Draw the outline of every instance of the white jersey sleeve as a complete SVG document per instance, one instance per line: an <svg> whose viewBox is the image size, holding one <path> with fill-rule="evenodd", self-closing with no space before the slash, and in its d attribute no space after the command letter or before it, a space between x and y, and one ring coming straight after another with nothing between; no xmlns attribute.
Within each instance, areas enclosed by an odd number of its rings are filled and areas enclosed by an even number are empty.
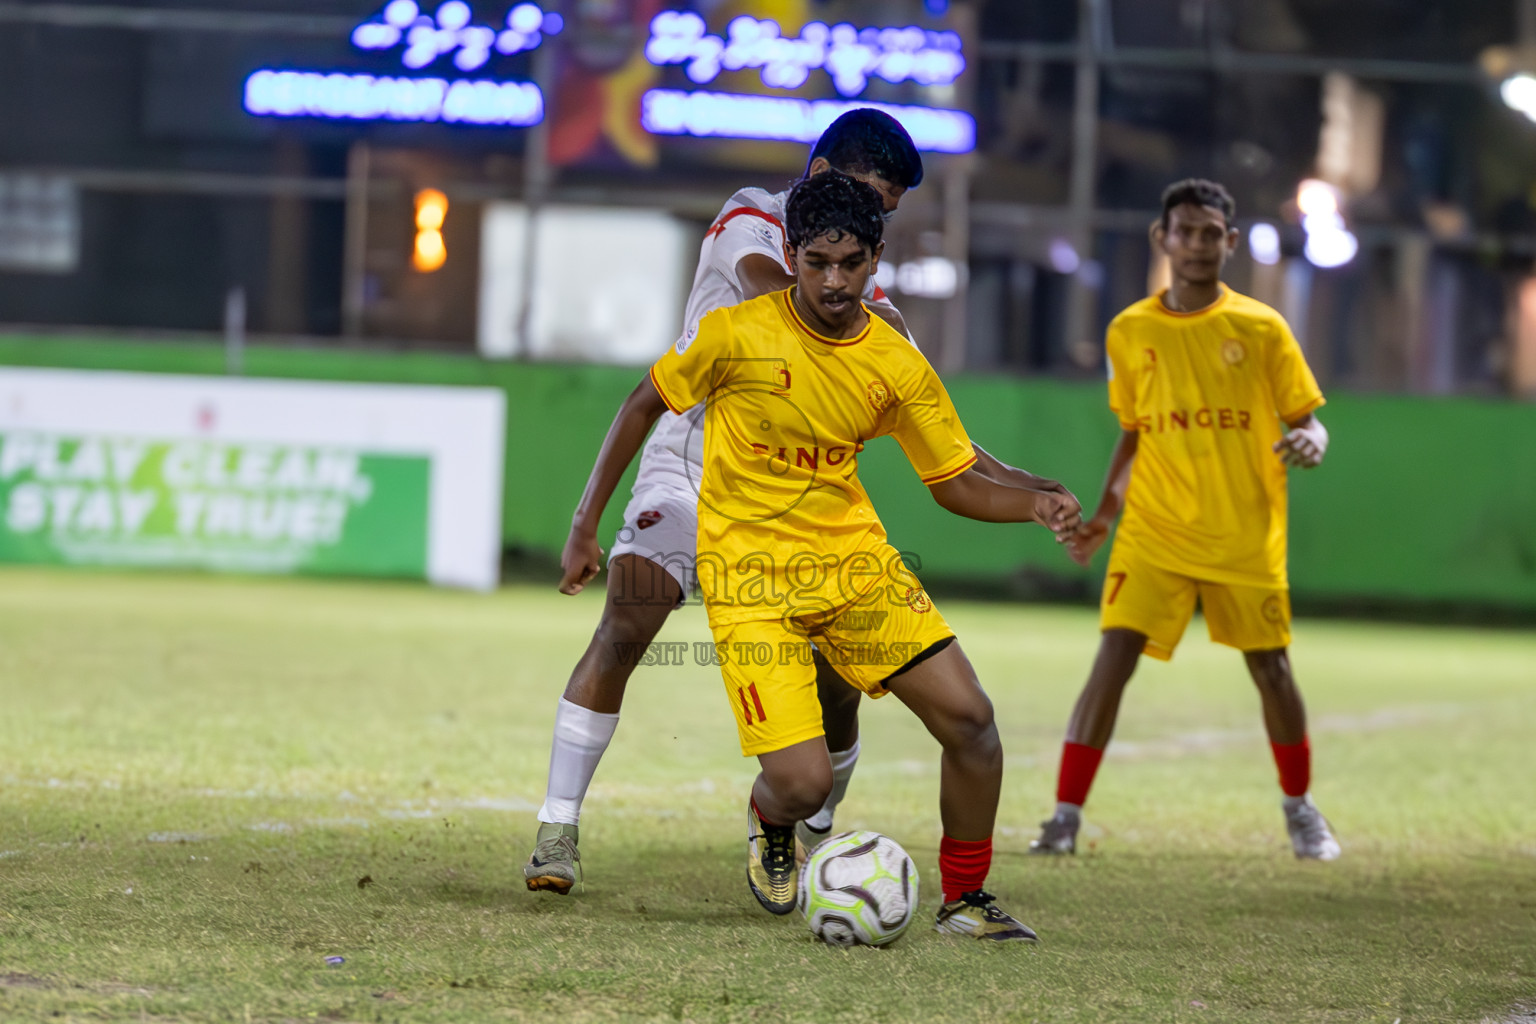
<svg viewBox="0 0 1536 1024"><path fill-rule="evenodd" d="M691 329L706 315L715 309L737 304L744 299L742 283L738 275L738 265L745 256L757 254L766 256L788 271L783 251L784 239L783 214L787 193L772 194L756 187L736 192L722 209L705 234L694 279L685 310L684 331Z"/></svg>

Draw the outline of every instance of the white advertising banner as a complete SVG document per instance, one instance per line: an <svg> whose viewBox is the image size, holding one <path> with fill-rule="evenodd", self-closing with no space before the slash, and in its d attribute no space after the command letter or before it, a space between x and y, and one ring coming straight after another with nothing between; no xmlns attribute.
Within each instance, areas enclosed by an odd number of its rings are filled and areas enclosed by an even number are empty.
<svg viewBox="0 0 1536 1024"><path fill-rule="evenodd" d="M244 572L416 576L444 585L490 590L498 583L506 397L500 389L340 383L0 367L0 562L182 567Z"/></svg>

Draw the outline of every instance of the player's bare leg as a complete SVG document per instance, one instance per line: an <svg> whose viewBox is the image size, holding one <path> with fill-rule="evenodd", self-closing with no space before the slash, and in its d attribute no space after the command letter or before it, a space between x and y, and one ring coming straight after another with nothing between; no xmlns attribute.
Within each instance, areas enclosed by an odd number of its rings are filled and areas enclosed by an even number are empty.
<svg viewBox="0 0 1536 1024"><path fill-rule="evenodd" d="M1050 855L1074 853L1076 835L1081 825L1082 809L1103 754L1112 736L1124 690L1134 673L1147 640L1145 634L1122 628L1111 628L1103 632L1099 649L1087 683L1079 696L1068 724L1057 785L1057 806L1051 818L1043 822L1040 836L1031 842L1030 853Z"/></svg>
<svg viewBox="0 0 1536 1024"><path fill-rule="evenodd" d="M823 711L823 726L832 769L832 787L823 805L815 814L796 823L796 836L800 846L797 856L801 858L831 833L836 808L844 798L859 755L858 711L863 695L858 689L849 684L836 672L819 651L814 650L818 695Z"/></svg>
<svg viewBox="0 0 1536 1024"><path fill-rule="evenodd" d="M1265 725L1279 771L1287 828L1296 856L1303 859L1334 860L1340 855L1341 850L1328 822L1314 804L1308 792L1310 781L1310 750L1307 735L1305 707L1293 676L1287 650L1281 649L1244 652L1245 661L1260 695Z"/></svg>
<svg viewBox="0 0 1536 1024"><path fill-rule="evenodd" d="M1266 731L1272 743L1284 745L1295 745L1303 742L1307 735L1305 707L1291 671L1287 649L1244 652L1244 659L1260 695Z"/></svg>
<svg viewBox="0 0 1536 1024"><path fill-rule="evenodd" d="M753 783L748 812L748 851L747 874L750 888L762 906L773 914L788 914L796 907L798 871L795 856L795 823L818 812L833 787L833 770L824 738L818 737L758 756L761 771Z"/></svg>
<svg viewBox="0 0 1536 1024"><path fill-rule="evenodd" d="M604 610L588 647L572 673L557 711L545 802L539 812L540 825L534 850L524 869L527 888L565 895L576 881L580 807L597 766L613 735L626 685L640 657L683 596L680 585L663 567L636 554L618 555L610 562Z"/></svg>
<svg viewBox="0 0 1536 1024"><path fill-rule="evenodd" d="M982 888L991 863L992 836L1002 780L1003 754L991 703L957 641L951 640L929 649L932 653L885 682L886 688L914 712L941 746L940 807L943 830L939 860L944 903L938 914L936 930L984 939L1037 941L1035 932L999 908L993 897Z"/></svg>
<svg viewBox="0 0 1536 1024"><path fill-rule="evenodd" d="M1112 736L1124 690L1133 676L1147 640L1146 636L1133 630L1113 628L1103 631L1100 647L1086 684L1077 701L1068 724L1066 736L1068 741L1103 750Z"/></svg>

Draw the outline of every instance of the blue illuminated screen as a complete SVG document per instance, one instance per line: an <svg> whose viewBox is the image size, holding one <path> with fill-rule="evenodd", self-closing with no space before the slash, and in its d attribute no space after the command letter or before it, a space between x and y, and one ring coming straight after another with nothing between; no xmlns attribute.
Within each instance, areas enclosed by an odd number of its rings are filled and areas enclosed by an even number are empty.
<svg viewBox="0 0 1536 1024"><path fill-rule="evenodd" d="M963 154L975 148L975 121L967 112L939 107L854 101L875 80L943 89L954 84L967 66L958 34L915 27L869 27L811 22L788 37L775 21L743 15L732 20L722 35L711 34L702 16L692 11L667 10L652 19L644 56L654 67L678 66L695 85L710 85L724 72L756 71L765 88L796 90L823 73L842 99L818 99L709 90L650 89L641 98L641 125L652 134L811 142L842 112L860 106L878 107L898 118L922 150ZM483 71L493 58L531 51L564 29L562 16L528 0L511 5L499 23L479 24L465 0L443 0L429 16L416 0L389 0L378 14L353 28L349 40L358 51L397 54L402 72L383 74L263 67L245 79L243 105L248 114L263 117L412 122L521 127L538 124L544 116L544 96L533 82L461 77Z"/></svg>

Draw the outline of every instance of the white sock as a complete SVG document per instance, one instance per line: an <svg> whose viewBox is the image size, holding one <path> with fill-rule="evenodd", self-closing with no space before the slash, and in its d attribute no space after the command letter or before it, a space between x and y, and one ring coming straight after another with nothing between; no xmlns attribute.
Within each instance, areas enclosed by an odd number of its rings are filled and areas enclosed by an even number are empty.
<svg viewBox="0 0 1536 1024"><path fill-rule="evenodd" d="M1283 795L1282 804L1283 809L1287 811L1295 810L1298 807L1309 802L1309 793L1305 793L1300 796L1294 796Z"/></svg>
<svg viewBox="0 0 1536 1024"><path fill-rule="evenodd" d="M844 798L860 752L860 745L857 739L852 747L844 751L830 752L833 775L833 783L832 788L821 810L805 821L808 826L817 832L829 830L833 821L834 811Z"/></svg>
<svg viewBox="0 0 1536 1024"><path fill-rule="evenodd" d="M619 720L619 715L594 712L562 697L557 708L553 736L546 798L538 813L538 821L549 823L578 824L583 800L598 765L611 740Z"/></svg>
<svg viewBox="0 0 1536 1024"><path fill-rule="evenodd" d="M1062 821L1071 820L1081 821L1082 805L1063 802L1057 802L1055 813L1055 818Z"/></svg>

